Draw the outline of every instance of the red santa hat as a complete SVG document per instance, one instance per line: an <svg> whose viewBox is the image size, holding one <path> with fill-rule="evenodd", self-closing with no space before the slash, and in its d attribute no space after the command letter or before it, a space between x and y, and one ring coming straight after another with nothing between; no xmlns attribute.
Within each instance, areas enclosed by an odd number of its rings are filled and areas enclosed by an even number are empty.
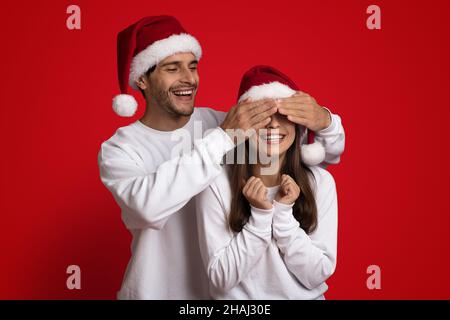
<svg viewBox="0 0 450 320"><path fill-rule="evenodd" d="M137 108L137 103L134 97L128 94L128 85L134 89L138 89L135 82L152 67L156 65L161 61L170 56L177 53L188 52L192 52L198 61L201 58L202 52L200 44L193 36L188 34L178 21L174 17L168 16L151 16L142 19L128 27L119 33L117 39L118 76L121 93L113 98L113 109L118 115L128 117L133 116Z"/></svg>
<svg viewBox="0 0 450 320"><path fill-rule="evenodd" d="M292 96L299 90L296 84L286 75L272 67L260 65L252 68L245 73L241 81L238 96L238 102L248 99L250 101L256 101L264 99L273 99L286 98ZM302 160L306 165L313 166L323 162L325 158L325 147L319 142L314 140L314 132L305 127L302 136L300 137Z"/></svg>

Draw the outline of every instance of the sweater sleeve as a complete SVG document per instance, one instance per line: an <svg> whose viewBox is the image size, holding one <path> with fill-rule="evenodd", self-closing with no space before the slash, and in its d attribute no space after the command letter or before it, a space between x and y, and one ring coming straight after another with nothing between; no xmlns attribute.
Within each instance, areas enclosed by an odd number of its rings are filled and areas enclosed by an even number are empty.
<svg viewBox="0 0 450 320"><path fill-rule="evenodd" d="M319 165L323 168L330 164L338 164L340 161L340 155L344 152L345 144L345 134L344 129L341 122L341 119L338 115L330 113L332 112L326 108L331 115L331 124L326 128L322 130L315 132L315 141L319 141L324 145L325 149L325 161Z"/></svg>
<svg viewBox="0 0 450 320"><path fill-rule="evenodd" d="M328 172L322 173L321 183L318 187L316 199L318 214L318 224L317 228L310 236L306 234L292 214L292 205L286 205L274 201L273 235L282 254L286 266L306 288L312 289L324 282L333 274L336 265L337 245L337 203L336 190L333 178Z"/></svg>
<svg viewBox="0 0 450 320"><path fill-rule="evenodd" d="M227 215L221 204L219 195L217 190L213 191L216 186L212 185L197 196L197 218L200 248L202 257L210 283L217 289L223 292L229 291L234 287L239 284L241 280L245 278L252 268L267 249L272 237L272 210L262 210L251 207L251 215L248 222L240 233L234 233L229 229Z"/></svg>
<svg viewBox="0 0 450 320"><path fill-rule="evenodd" d="M180 209L194 196L206 188L221 171L220 163L225 153L235 147L230 137L221 128L216 128L203 138L196 141L191 151L167 161L158 166L155 172L149 173L134 161L125 147L114 144L103 143L99 155L99 164L101 180L113 195L122 210L122 218L126 226L130 229L140 229L147 228L162 229L169 217Z"/></svg>

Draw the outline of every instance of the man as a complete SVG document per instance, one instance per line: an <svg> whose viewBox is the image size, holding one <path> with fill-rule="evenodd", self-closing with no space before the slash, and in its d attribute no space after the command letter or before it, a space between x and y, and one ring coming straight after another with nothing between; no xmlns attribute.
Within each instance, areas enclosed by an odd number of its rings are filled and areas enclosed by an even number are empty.
<svg viewBox="0 0 450 320"><path fill-rule="evenodd" d="M102 181L111 192L121 209L123 222L133 235L132 246L132 256L127 268L121 289L118 294L118 299L208 299L206 278L202 266L197 237L194 196L206 188L221 171L221 161L224 155L235 147L232 130L239 129L245 130L263 128L270 120L270 116L280 109L294 120L308 124L309 129L317 131L316 141L321 141L327 151L325 159L326 163L337 163L344 148L344 134L339 118L318 105L308 95L301 93L292 98L276 102L268 100L256 103L245 101L231 108L228 114L205 108L194 108L194 102L199 82L197 68L202 52L198 41L186 32L175 18L167 16L145 17L118 34L118 65L121 94L113 99L113 108L119 115L130 116L134 114L137 104L133 97L127 94L128 85L143 92L146 102L146 112L140 120L118 130L111 138L102 144L99 154L100 173ZM181 130L194 134L195 124L201 121L203 131L210 131L202 138L196 139L187 152L173 153L178 143L173 137Z"/></svg>

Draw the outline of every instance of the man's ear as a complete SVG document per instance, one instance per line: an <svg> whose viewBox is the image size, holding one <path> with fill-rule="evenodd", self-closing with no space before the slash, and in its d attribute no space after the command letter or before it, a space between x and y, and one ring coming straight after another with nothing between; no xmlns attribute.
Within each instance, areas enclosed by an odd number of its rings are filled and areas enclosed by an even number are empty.
<svg viewBox="0 0 450 320"><path fill-rule="evenodd" d="M147 89L149 85L148 80L145 75L141 75L138 80L135 82L138 88L142 89L140 90L145 90Z"/></svg>

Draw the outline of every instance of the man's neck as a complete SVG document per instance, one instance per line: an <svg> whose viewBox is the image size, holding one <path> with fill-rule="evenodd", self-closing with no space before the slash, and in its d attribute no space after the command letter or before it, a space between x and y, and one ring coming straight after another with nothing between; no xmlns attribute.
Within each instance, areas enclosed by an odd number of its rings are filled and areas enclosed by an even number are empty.
<svg viewBox="0 0 450 320"><path fill-rule="evenodd" d="M153 129L160 131L173 131L177 129L181 128L187 124L191 116L173 115L171 114L161 108L151 104L147 102L146 110L143 116L140 120L143 124Z"/></svg>

